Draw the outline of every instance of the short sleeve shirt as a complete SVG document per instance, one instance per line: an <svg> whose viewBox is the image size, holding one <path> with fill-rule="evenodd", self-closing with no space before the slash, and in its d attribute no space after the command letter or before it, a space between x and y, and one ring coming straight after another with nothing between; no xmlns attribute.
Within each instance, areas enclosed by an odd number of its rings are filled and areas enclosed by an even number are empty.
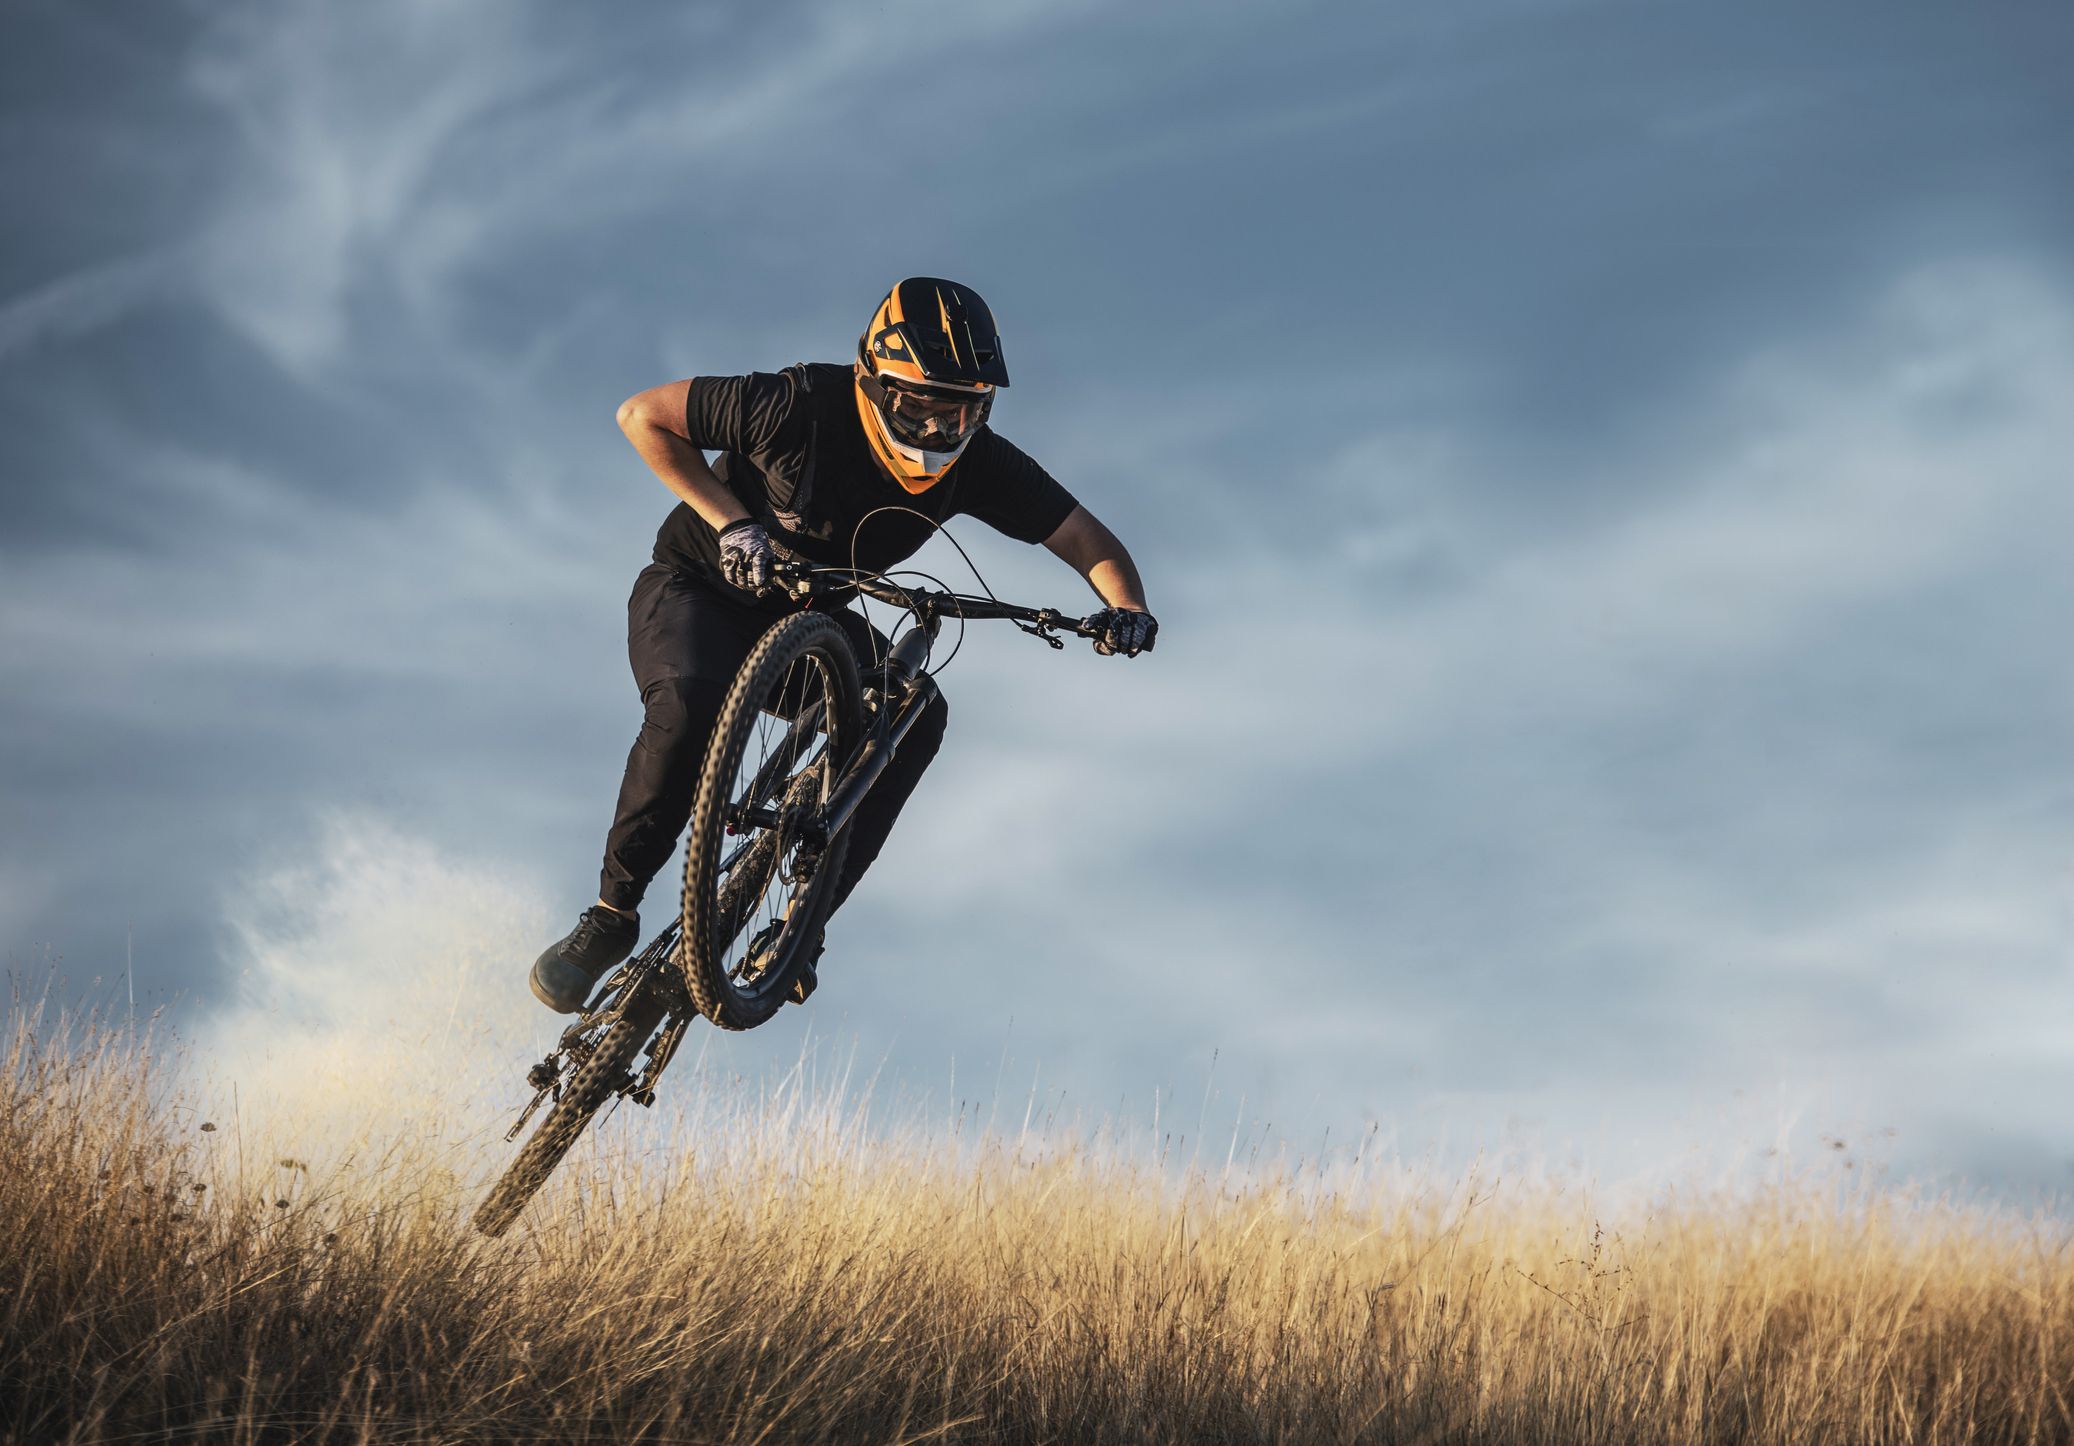
<svg viewBox="0 0 2074 1446"><path fill-rule="evenodd" d="M1050 536L1078 504L1069 492L1016 446L984 426L938 482L920 495L908 493L881 468L865 437L850 366L805 363L774 373L695 378L688 391L686 425L691 443L716 454L714 473L780 546L823 566L887 570L912 555L931 537L935 524L968 514L1020 542L1037 543ZM652 554L657 562L719 583L717 535L689 506L681 503L664 519Z"/></svg>

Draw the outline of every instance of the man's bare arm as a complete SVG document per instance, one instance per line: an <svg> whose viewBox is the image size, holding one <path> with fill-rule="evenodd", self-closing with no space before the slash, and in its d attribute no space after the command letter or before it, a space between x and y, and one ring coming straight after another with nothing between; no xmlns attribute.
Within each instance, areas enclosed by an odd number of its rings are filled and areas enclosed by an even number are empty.
<svg viewBox="0 0 2074 1446"><path fill-rule="evenodd" d="M1084 507L1078 505L1044 543L1045 547L1081 574L1106 605L1147 613L1142 581L1130 554L1118 538Z"/></svg>
<svg viewBox="0 0 2074 1446"><path fill-rule="evenodd" d="M654 386L629 398L618 407L617 423L632 445L667 487L716 530L749 516L739 501L714 474L700 449L692 444L684 430L690 379Z"/></svg>

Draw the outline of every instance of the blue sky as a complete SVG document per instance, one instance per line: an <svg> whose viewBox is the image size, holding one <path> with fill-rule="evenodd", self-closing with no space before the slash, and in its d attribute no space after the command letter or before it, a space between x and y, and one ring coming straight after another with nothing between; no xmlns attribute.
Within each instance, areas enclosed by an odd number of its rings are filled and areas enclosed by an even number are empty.
<svg viewBox="0 0 2074 1446"><path fill-rule="evenodd" d="M1614 1172L1686 1153L1864 1139L1898 1171L2028 1192L2074 1176L2074 979L2074 675L2066 661L2074 438L2074 21L2053 8L1948 6L811 4L571 7L382 1L356 6L18 4L5 21L0 147L14 201L0 256L0 946L21 970L111 975L134 928L140 986L198 1030L435 988L541 1034L517 993L525 961L586 901L638 702L625 669L623 600L668 501L611 424L619 399L658 380L846 357L873 302L901 274L955 275L994 303L1016 381L994 419L1132 544L1164 627L1158 655L1126 664L978 632L948 676L952 740L869 884L839 924L816 1007L725 1045L750 1069L795 1056L812 1029L919 1089L1010 1072L1091 1113L1205 1091L1296 1138L1377 1122L1408 1150L1511 1144ZM1065 606L1085 594L1052 560L971 525L960 535L1000 592ZM481 995L459 993L452 940L488 960Z"/></svg>

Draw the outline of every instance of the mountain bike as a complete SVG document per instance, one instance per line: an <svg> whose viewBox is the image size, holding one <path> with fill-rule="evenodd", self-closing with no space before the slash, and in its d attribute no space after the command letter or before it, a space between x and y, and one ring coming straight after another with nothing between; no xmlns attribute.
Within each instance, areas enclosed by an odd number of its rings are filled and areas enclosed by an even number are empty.
<svg viewBox="0 0 2074 1446"><path fill-rule="evenodd" d="M732 1031L760 1026L790 999L805 1000L854 815L938 690L929 661L945 621L980 620L1005 619L1058 650L1061 632L1092 638L1099 630L1089 619L943 590L908 587L889 574L787 563L778 570L783 586L803 606L768 629L738 671L710 739L695 796L679 917L607 977L552 1050L526 1076L534 1093L505 1138L514 1141L544 1104L546 1115L473 1217L476 1227L490 1237L503 1234L601 1107L620 1097L652 1107L657 1083L697 1018ZM824 612L859 593L902 610L908 624L882 656L862 667L843 629Z"/></svg>

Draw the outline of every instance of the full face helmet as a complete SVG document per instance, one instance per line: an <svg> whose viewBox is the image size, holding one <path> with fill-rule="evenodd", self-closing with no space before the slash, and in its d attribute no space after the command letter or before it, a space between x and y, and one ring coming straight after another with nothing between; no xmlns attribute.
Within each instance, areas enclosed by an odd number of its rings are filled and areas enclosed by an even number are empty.
<svg viewBox="0 0 2074 1446"><path fill-rule="evenodd" d="M909 493L921 494L942 478L987 418L995 390L1009 383L991 310L975 291L939 278L909 278L898 283L881 303L861 338L855 369L858 405L867 440L881 464Z"/></svg>

